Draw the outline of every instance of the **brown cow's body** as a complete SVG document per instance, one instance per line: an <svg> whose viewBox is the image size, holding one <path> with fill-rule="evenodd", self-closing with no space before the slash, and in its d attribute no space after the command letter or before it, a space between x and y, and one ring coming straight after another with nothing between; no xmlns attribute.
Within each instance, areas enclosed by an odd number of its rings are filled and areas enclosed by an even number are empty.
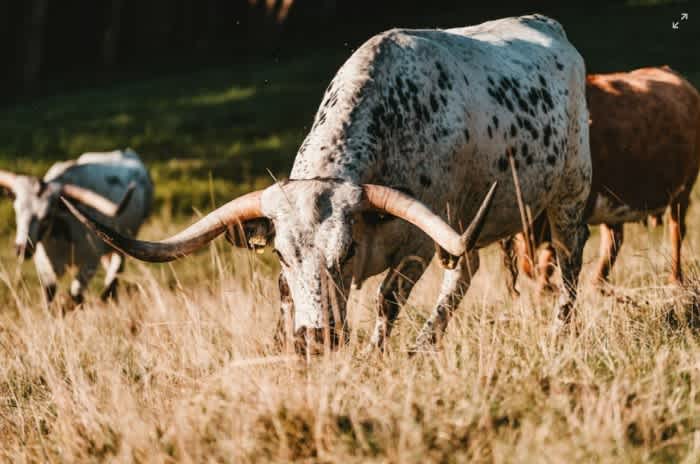
<svg viewBox="0 0 700 464"><path fill-rule="evenodd" d="M593 169L592 187L588 204L587 223L601 225L601 251L595 277L598 282L606 279L622 243L624 223L643 220L649 215L658 216L670 205L669 225L672 248L671 281L679 282L682 277L680 263L680 245L685 232L685 217L691 191L700 167L700 94L691 84L665 65L661 68L643 68L627 73L590 75L587 79L587 100L591 119L590 140ZM503 242L507 265L511 272L510 291L517 294L514 288L517 271L514 261L519 259L521 270L529 276L534 275L533 268L525 256L524 238L520 235ZM548 287L552 268L553 251L549 245L538 257L537 264L540 288ZM537 244L549 240L545 232L546 217L536 220L533 230L534 239Z"/></svg>

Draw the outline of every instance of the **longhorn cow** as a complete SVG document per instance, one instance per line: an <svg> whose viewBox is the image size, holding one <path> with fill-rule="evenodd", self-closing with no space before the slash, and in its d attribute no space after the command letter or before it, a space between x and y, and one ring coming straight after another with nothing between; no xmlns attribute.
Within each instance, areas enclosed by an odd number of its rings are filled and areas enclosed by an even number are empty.
<svg viewBox="0 0 700 464"><path fill-rule="evenodd" d="M332 341L345 320L345 297L353 279L357 287L369 277L389 270L376 299L378 315L370 346L382 346L400 310L395 294L407 295L425 269L411 264L410 255L429 260L437 251L446 270L439 299L419 336L416 348L428 346L440 338L479 265L477 249L517 232L521 224L506 153L515 153L523 197L536 214L545 212L551 220L553 234L568 252L559 254L565 285L559 305L561 318L567 319L575 296L582 249L588 233L582 215L590 186L591 170L584 86L585 72L583 59L569 42L560 23L540 15L500 19L472 27L444 30L393 29L371 38L348 59L329 84L310 131L298 151L289 180L232 200L173 237L160 242L146 242L129 239L75 211L82 221L118 250L144 261L163 262L186 256L225 232L233 239L239 223L250 247L272 245L282 265L279 280L283 321L302 349ZM463 236L453 230L473 217ZM416 225L424 234L415 234Z"/></svg>
<svg viewBox="0 0 700 464"><path fill-rule="evenodd" d="M130 150L105 153L87 153L74 160L55 163L43 178L21 175L6 171L0 171L0 183L14 198L13 204L16 222L15 250L20 259L33 258L39 279L49 302L55 297L57 280L69 265L77 265L78 271L70 286L70 295L75 303L82 303L84 289L95 273L100 260L106 271L103 300L116 295L117 275L122 268L123 256L105 244L81 225L59 200L62 195L99 214L100 219L123 234L134 236L149 212L152 200L153 190L149 175L137 154Z"/></svg>

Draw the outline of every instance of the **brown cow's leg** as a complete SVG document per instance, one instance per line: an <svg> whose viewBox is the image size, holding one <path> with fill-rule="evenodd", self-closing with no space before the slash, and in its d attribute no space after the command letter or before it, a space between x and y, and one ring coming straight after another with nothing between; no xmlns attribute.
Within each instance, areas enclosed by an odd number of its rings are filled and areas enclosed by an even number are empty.
<svg viewBox="0 0 700 464"><path fill-rule="evenodd" d="M527 250L527 245L525 237L523 233L519 233L513 237L514 245L520 271L528 277L532 279L535 277L535 273L532 261L528 255ZM536 249L532 251L536 254Z"/></svg>
<svg viewBox="0 0 700 464"><path fill-rule="evenodd" d="M686 230L685 218L689 203L688 195L684 195L671 204L671 210L669 216L669 233L671 242L672 254L671 263L672 267L669 282L677 284L681 284L683 278L681 264L681 246Z"/></svg>
<svg viewBox="0 0 700 464"><path fill-rule="evenodd" d="M615 262L623 242L623 224L614 224L614 225L600 224L600 234L601 236L599 258L593 280L594 285L599 285L605 283Z"/></svg>
<svg viewBox="0 0 700 464"><path fill-rule="evenodd" d="M539 251L537 257L537 266L538 272L537 281L538 293L553 292L555 289L551 282L551 277L555 268L555 262L556 254L554 248L549 241Z"/></svg>
<svg viewBox="0 0 700 464"><path fill-rule="evenodd" d="M518 268L519 265L522 261L522 257L518 255L515 242L517 236L511 236L499 242L503 255L503 263L506 270L506 286L512 298L518 298L520 294L516 287L519 273Z"/></svg>
<svg viewBox="0 0 700 464"><path fill-rule="evenodd" d="M506 278L506 286L512 298L516 298L520 296L520 292L515 287L518 281L520 271L532 280L535 276L535 272L532 266L532 262L527 254L527 245L525 242L525 236L521 233L505 239L501 240L500 244L503 251L503 264L508 272Z"/></svg>
<svg viewBox="0 0 700 464"><path fill-rule="evenodd" d="M663 213L661 213L657 214L649 215L644 221L645 225L646 225L653 228L661 226L663 223Z"/></svg>

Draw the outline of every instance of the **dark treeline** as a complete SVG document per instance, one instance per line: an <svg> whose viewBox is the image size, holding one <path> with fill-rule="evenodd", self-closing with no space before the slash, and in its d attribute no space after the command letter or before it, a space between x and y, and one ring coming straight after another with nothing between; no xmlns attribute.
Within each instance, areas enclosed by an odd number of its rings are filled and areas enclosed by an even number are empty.
<svg viewBox="0 0 700 464"><path fill-rule="evenodd" d="M630 3L622 0L567 2L546 1L492 2L475 6L467 0L137 0L0 0L0 51L6 72L1 73L0 96L11 99L55 90L58 82L99 84L123 73L163 70L173 66L185 69L203 65L236 63L254 58L312 52L319 48L351 48L375 32L393 26L431 27L470 24L498 16L545 10L553 5L576 4L589 10L597 5ZM444 24L447 17L453 24Z"/></svg>

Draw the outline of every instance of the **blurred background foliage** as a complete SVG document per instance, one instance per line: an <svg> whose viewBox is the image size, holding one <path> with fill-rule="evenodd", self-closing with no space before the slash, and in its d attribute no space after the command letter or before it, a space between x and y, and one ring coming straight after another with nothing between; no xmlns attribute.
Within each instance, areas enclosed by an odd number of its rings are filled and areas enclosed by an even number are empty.
<svg viewBox="0 0 700 464"><path fill-rule="evenodd" d="M473 2L452 0L223 0L107 0L100 2L81 0L25 0L0 3L0 51L6 71L0 74L0 168L40 175L56 160L75 158L84 152L133 147L148 163L157 187L157 207L164 219L177 219L220 203L240 193L272 183L272 175L284 177L311 122L324 88L342 62L371 35L392 27L448 27L468 25L499 17L540 12L558 19L585 58L589 72L606 72L667 63L700 85L700 10L698 2L663 0ZM13 228L9 202L0 203L0 232ZM690 17L675 31L670 25L686 11Z"/></svg>

